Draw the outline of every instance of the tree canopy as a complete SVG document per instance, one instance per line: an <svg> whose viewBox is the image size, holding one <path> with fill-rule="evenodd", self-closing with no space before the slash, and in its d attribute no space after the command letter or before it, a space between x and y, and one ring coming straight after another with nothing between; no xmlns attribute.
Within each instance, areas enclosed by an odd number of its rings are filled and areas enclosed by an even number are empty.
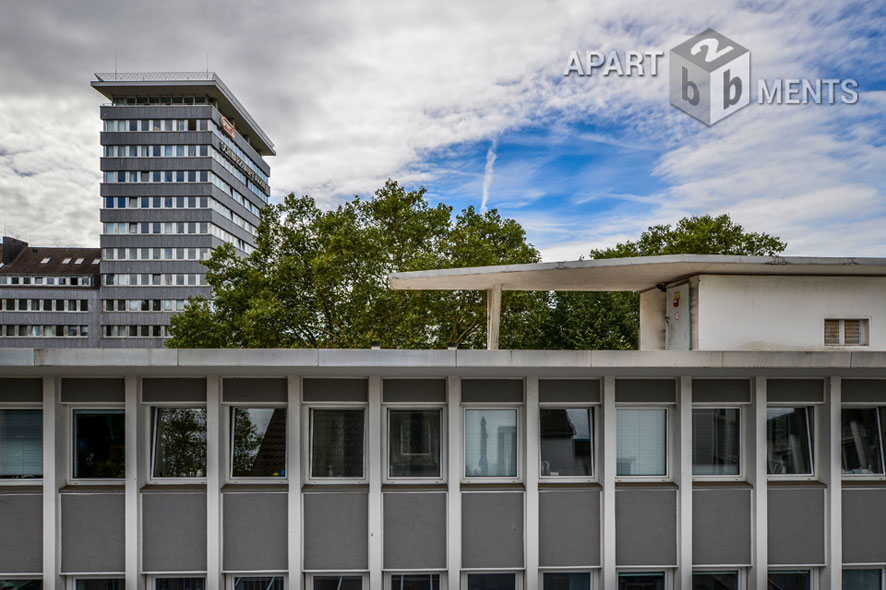
<svg viewBox="0 0 886 590"><path fill-rule="evenodd" d="M470 206L455 215L447 204L429 205L424 188L409 191L390 180L369 199L355 198L330 211L322 211L311 197L289 195L282 204L266 207L262 212L254 251L244 258L228 244L215 250L207 262L207 281L214 293L213 303L193 297L184 312L173 316L168 347L233 347L262 348L287 347L332 348L365 348L377 340L386 348L442 348L452 341L465 348L485 348L486 293L475 291L393 291L386 280L390 272L538 262L541 254L527 241L524 229L515 220L502 218L496 209L481 213ZM637 346L638 296L632 293L507 292L503 293L500 347L548 349L629 349ZM772 254L783 251L786 245L776 237L746 231L726 215L684 218L675 225L652 226L638 240L591 252L593 258L681 253Z"/></svg>

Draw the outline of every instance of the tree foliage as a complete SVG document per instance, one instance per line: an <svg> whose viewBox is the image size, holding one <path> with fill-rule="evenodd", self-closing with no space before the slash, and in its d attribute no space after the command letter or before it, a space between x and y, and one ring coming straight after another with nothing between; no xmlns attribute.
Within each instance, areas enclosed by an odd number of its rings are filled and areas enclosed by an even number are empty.
<svg viewBox="0 0 886 590"><path fill-rule="evenodd" d="M247 257L238 256L229 244L215 250L207 263L207 281L215 293L213 305L198 299L192 300L184 312L173 317L169 347L279 347L366 348L375 340L387 348L436 348L453 341L467 347L485 347L485 293L468 291L393 291L387 283L388 274L399 271L538 262L540 253L526 241L525 231L515 220L503 219L495 209L480 214L471 206L453 217L451 207L441 204L432 207L425 198L425 188L409 191L390 180L369 199L355 198L331 211L321 211L311 197L288 196L283 203L263 210L256 238L256 250ZM503 346L516 347L537 341L537 323L544 314L549 296L545 293L507 293L503 300ZM528 335L535 326L535 337Z"/></svg>
<svg viewBox="0 0 886 590"><path fill-rule="evenodd" d="M467 349L486 346L486 293L481 291L393 291L386 280L392 272L539 262L540 256L516 221L502 218L495 209L482 213L469 206L453 217L451 206L428 204L425 188L408 191L390 179L371 199L352 199L331 211L322 211L311 197L289 195L282 204L268 207L262 212L254 252L243 258L229 244L215 250L207 263L207 281L215 293L213 304L193 298L183 313L173 316L169 346L214 348L233 347L260 348L295 347L322 348L365 348L377 340L386 348L442 348L452 341ZM637 347L638 295L633 293L543 292L507 292L503 293L500 347L539 349L629 349ZM590 253L597 258L685 253L767 255L784 251L785 243L769 234L747 232L727 216L707 216L684 218L675 225L653 225L636 240Z"/></svg>

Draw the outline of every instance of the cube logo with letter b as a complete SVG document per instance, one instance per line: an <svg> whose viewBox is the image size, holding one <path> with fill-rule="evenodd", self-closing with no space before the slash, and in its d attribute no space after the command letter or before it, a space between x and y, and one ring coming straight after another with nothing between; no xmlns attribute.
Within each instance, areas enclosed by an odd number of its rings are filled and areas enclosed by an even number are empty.
<svg viewBox="0 0 886 590"><path fill-rule="evenodd" d="M710 126L750 103L750 50L711 29L702 32L670 50L670 104Z"/></svg>

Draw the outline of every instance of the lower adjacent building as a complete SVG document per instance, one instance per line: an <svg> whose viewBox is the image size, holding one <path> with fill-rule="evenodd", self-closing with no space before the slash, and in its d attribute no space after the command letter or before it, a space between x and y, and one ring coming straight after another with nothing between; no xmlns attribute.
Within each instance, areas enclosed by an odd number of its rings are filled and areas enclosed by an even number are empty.
<svg viewBox="0 0 886 590"><path fill-rule="evenodd" d="M336 589L600 590L881 588L886 576L886 431L886 352L319 350L5 350L0 354L0 587L95 590Z"/></svg>

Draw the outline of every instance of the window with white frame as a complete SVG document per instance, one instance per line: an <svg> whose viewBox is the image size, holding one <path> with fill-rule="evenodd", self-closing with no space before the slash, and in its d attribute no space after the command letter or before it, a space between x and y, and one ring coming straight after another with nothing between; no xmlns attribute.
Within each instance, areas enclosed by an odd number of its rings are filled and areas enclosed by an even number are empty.
<svg viewBox="0 0 886 590"><path fill-rule="evenodd" d="M442 478L441 435L442 410L438 408L424 409L412 409L390 408L387 415L388 439L388 478Z"/></svg>
<svg viewBox="0 0 886 590"><path fill-rule="evenodd" d="M470 408L465 410L464 419L464 437L465 477L472 478L498 477L503 478L516 478L518 474L518 410L514 408L502 408L488 409Z"/></svg>
<svg viewBox="0 0 886 590"><path fill-rule="evenodd" d="M842 574L842 590L882 590L885 578L883 568L872 568L856 569L843 569Z"/></svg>
<svg viewBox="0 0 886 590"><path fill-rule="evenodd" d="M282 478L286 476L286 408L258 408L232 407L231 412L231 475L235 478Z"/></svg>
<svg viewBox="0 0 886 590"><path fill-rule="evenodd" d="M38 479L43 477L43 414L41 409L0 409L0 479Z"/></svg>
<svg viewBox="0 0 886 590"><path fill-rule="evenodd" d="M768 407L767 412L767 473L771 475L813 475L813 407Z"/></svg>
<svg viewBox="0 0 886 590"><path fill-rule="evenodd" d="M311 408L310 413L310 478L347 478L364 479L365 409L333 409Z"/></svg>
<svg viewBox="0 0 886 590"><path fill-rule="evenodd" d="M618 476L656 476L663 477L667 475L667 430L668 412L666 408L618 408L616 412L617 416L616 444L617 450L617 461L616 472Z"/></svg>
<svg viewBox="0 0 886 590"><path fill-rule="evenodd" d="M742 588L740 574L739 570L726 570L724 571L694 571L692 574L692 590L739 590Z"/></svg>
<svg viewBox="0 0 886 590"><path fill-rule="evenodd" d="M843 474L862 475L884 475L884 428L886 428L886 407L843 407L841 413L841 456L842 470Z"/></svg>
<svg viewBox="0 0 886 590"><path fill-rule="evenodd" d="M592 587L592 576L591 572L574 572L559 571L555 572L545 572L541 573L542 585L542 590L590 590Z"/></svg>
<svg viewBox="0 0 886 590"><path fill-rule="evenodd" d="M164 577L158 576L153 578L153 590L205 590L206 582L204 577Z"/></svg>
<svg viewBox="0 0 886 590"><path fill-rule="evenodd" d="M207 417L206 408L154 407L153 413L152 477L157 478L199 478L206 476L206 425ZM171 588L168 590L194 590L190 588Z"/></svg>
<svg viewBox="0 0 886 590"><path fill-rule="evenodd" d="M410 573L393 573L388 575L388 582L386 586L389 590L440 590L440 574L434 573L427 573L414 572Z"/></svg>
<svg viewBox="0 0 886 590"><path fill-rule="evenodd" d="M618 573L618 590L665 590L667 577L665 571L628 571Z"/></svg>
<svg viewBox="0 0 886 590"><path fill-rule="evenodd" d="M540 409L540 476L545 477L588 477L592 476L593 452L593 410L589 408L553 408L545 407Z"/></svg>
<svg viewBox="0 0 886 590"><path fill-rule="evenodd" d="M230 584L229 590L284 590L285 586L284 581L284 577L280 576L229 576Z"/></svg>
<svg viewBox="0 0 886 590"><path fill-rule="evenodd" d="M74 448L73 449L73 479L117 479L125 477L125 413L123 409L74 409L72 415Z"/></svg>
<svg viewBox="0 0 886 590"><path fill-rule="evenodd" d="M365 586L365 576L349 574L345 575L333 574L316 574L309 576L307 590L364 590Z"/></svg>
<svg viewBox="0 0 886 590"><path fill-rule="evenodd" d="M767 586L768 590L812 590L812 571L808 569L798 569L796 570L769 570Z"/></svg>
<svg viewBox="0 0 886 590"><path fill-rule="evenodd" d="M740 408L695 408L692 412L692 434L693 476L738 476L740 472L740 451L741 439Z"/></svg>
<svg viewBox="0 0 886 590"><path fill-rule="evenodd" d="M89 578L77 578L73 580L73 585L69 586L70 590L125 590L125 578L119 578L91 577Z"/></svg>
<svg viewBox="0 0 886 590"><path fill-rule="evenodd" d="M516 590L522 587L522 575L518 572L470 572L463 574L462 587L468 590Z"/></svg>

